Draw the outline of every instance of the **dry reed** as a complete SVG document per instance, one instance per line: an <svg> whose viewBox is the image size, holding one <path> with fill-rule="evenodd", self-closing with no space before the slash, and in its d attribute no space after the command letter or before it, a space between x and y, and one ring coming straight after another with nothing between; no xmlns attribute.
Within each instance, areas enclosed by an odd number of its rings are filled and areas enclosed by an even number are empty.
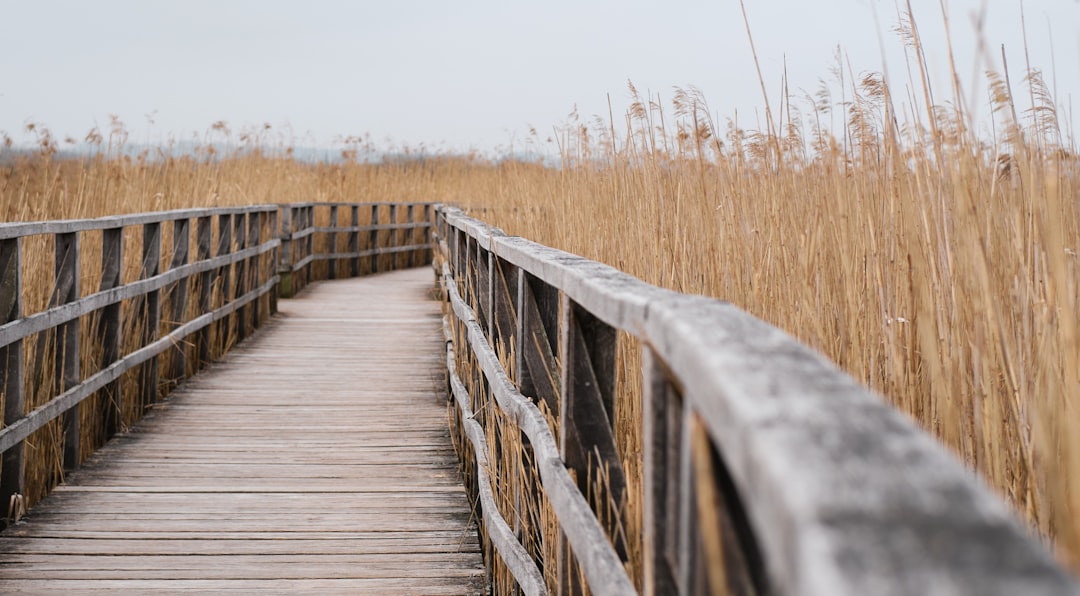
<svg viewBox="0 0 1080 596"><path fill-rule="evenodd" d="M611 264L649 282L683 291L721 297L798 336L907 413L975 469L1075 566L1080 562L1080 440L1072 414L1080 385L1080 157L1063 127L1041 71L1028 67L1022 79L1027 92L1018 92L1008 71L989 74L995 132L988 138L977 133L955 90L949 102L932 102L915 20L906 12L900 29L911 50L913 74L906 99L877 74L853 74L837 59L838 101L827 86L809 97L782 96L777 117L764 132L743 129L737 121L716 122L703 96L693 88L677 89L668 105L629 86L633 104L621 120L585 124L576 115L550 139L558 148L559 166L450 155L361 164L347 149L340 164L308 164L258 149L257 139L230 153L204 146L191 157L121 156L115 149L125 136L121 125L89 139L102 143L103 156L76 160L59 159L47 130L35 127L42 149L32 155L0 154L0 211L6 221L78 217L194 206L315 200L431 200L459 204L509 232ZM640 491L640 374L632 342L624 340L620 360L619 442L632 491ZM27 304L43 308L51 288L45 261L26 267ZM528 513L536 526L549 526L551 513L542 507ZM539 559L550 557L547 542L529 546ZM33 457L54 462L59 455L46 449ZM522 467L528 456L503 463L507 468ZM531 143L541 149L547 141L535 132Z"/></svg>

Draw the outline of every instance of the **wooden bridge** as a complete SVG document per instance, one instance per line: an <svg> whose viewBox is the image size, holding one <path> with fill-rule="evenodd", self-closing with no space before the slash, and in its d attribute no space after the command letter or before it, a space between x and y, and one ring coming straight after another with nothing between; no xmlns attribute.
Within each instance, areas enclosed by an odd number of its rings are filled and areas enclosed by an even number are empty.
<svg viewBox="0 0 1080 596"><path fill-rule="evenodd" d="M0 491L8 526L0 535L0 592L184 591L507 594L1079 594L1077 586L996 497L930 438L815 352L724 302L658 289L598 263L504 234L452 208L428 204L330 203L180 211L87 220L0 225L0 363L4 418Z"/></svg>

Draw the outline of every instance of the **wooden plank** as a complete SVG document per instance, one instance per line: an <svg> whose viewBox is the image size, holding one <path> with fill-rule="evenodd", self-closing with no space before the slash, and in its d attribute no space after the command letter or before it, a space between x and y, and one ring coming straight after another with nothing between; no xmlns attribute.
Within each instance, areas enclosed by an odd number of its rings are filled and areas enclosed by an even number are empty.
<svg viewBox="0 0 1080 596"><path fill-rule="evenodd" d="M298 299L281 302L282 314L203 373L182 384L135 428L106 445L17 525L0 534L0 593L57 589L203 590L314 589L383 593L483 593L484 573L475 522L458 474L443 406L433 389L444 362L438 303L430 300L431 270L413 270L314 285Z"/></svg>

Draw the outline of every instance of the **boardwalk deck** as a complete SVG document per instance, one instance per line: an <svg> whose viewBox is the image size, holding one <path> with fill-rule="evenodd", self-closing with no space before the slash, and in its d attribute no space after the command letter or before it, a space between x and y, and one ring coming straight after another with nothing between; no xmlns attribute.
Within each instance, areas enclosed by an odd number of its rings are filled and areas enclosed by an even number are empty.
<svg viewBox="0 0 1080 596"><path fill-rule="evenodd" d="M483 592L483 568L474 525L447 430L444 407L436 398L444 355L437 303L427 298L433 280L429 268L316 285L298 299L281 302L282 315L215 366L187 382L132 431L116 438L18 525L0 534L0 593L98 590L195 591L461 594Z"/></svg>

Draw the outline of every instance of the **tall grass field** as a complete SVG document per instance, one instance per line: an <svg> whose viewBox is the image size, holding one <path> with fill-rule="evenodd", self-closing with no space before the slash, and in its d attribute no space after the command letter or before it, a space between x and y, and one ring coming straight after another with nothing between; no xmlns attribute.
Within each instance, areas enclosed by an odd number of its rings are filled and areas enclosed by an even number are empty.
<svg viewBox="0 0 1080 596"><path fill-rule="evenodd" d="M344 144L340 161L317 164L294 159L288 147L256 132L232 133L224 122L215 124L207 137L227 141L228 150L209 142L184 156L148 150L133 156L122 123L86 135L96 153L80 158L62 158L65 143L38 124L16 134L36 141L34 151L17 150L11 139L0 147L0 217L5 221L76 218L187 207L304 201L410 200L455 203L505 231L604 262L659 286L726 299L816 348L917 421L985 479L1073 569L1080 569L1080 189L1080 152L1041 70L1029 64L987 74L993 127L989 134L962 106L968 105L958 84L949 89L931 88L917 27L909 15L900 29L912 59L909 80L891 86L881 74L851 72L840 55L831 82L810 96L787 92L765 96L767 123L757 131L713 114L702 94L690 86L661 97L629 88L630 110L596 119L573 115L549 135L534 131L531 144L555 148L546 162L463 155L416 155L374 162L358 160L358 143ZM50 281L40 275L37 288L27 281L27 312L44 308ZM50 271L51 255L42 255L41 270Z"/></svg>

